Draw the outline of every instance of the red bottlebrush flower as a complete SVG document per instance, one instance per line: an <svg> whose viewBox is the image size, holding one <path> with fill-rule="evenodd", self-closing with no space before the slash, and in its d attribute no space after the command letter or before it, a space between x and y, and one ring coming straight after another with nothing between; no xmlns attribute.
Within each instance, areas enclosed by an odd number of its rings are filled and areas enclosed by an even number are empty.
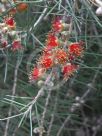
<svg viewBox="0 0 102 136"><path fill-rule="evenodd" d="M83 53L83 49L82 44L79 43L81 42L78 42L70 44L68 48L69 54L71 54L77 57L81 56L79 57L81 57Z"/></svg>
<svg viewBox="0 0 102 136"><path fill-rule="evenodd" d="M13 18L14 17L6 17L4 21L7 26L12 29L16 28L15 27L15 23L16 24Z"/></svg>
<svg viewBox="0 0 102 136"><path fill-rule="evenodd" d="M12 46L12 50L15 51L21 49L22 49L22 45L21 45L20 41L15 40L14 42L13 40Z"/></svg>
<svg viewBox="0 0 102 136"><path fill-rule="evenodd" d="M59 44L58 38L53 34L51 33L49 33L47 38L46 47L50 49L54 48L52 47L57 47Z"/></svg>
<svg viewBox="0 0 102 136"><path fill-rule="evenodd" d="M63 27L63 24L61 19L59 18L55 18L52 23L52 27L53 31L58 32L62 31Z"/></svg>
<svg viewBox="0 0 102 136"><path fill-rule="evenodd" d="M53 66L53 62L52 58L48 57L50 56L45 56L45 55L41 57L40 60L41 61L39 61L42 66L42 67L47 69L52 67Z"/></svg>
<svg viewBox="0 0 102 136"><path fill-rule="evenodd" d="M37 80L44 74L44 69L42 68L34 67L29 76L29 79L30 81Z"/></svg>
<svg viewBox="0 0 102 136"><path fill-rule="evenodd" d="M60 49L55 52L55 62L57 60L57 63L59 63L62 64L65 63L67 61L68 57L67 53L64 50ZM56 63L56 62L55 63Z"/></svg>
<svg viewBox="0 0 102 136"><path fill-rule="evenodd" d="M78 68L78 65L73 64L69 63L63 67L62 72L63 73L65 78L68 77L69 77L75 73L73 72L76 72Z"/></svg>
<svg viewBox="0 0 102 136"><path fill-rule="evenodd" d="M40 71L38 68L34 68L32 72L32 75L33 79L37 79L39 77Z"/></svg>

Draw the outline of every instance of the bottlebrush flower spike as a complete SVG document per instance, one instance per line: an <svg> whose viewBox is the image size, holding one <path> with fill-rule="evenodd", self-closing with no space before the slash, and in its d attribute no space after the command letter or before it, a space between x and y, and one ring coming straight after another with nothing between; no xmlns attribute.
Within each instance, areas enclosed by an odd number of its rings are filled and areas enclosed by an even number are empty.
<svg viewBox="0 0 102 136"><path fill-rule="evenodd" d="M57 17L58 18L55 18L52 22L52 30L56 32L58 32L62 31L63 27L63 24L61 19Z"/></svg>
<svg viewBox="0 0 102 136"><path fill-rule="evenodd" d="M81 57L83 53L84 49L81 42L76 42L74 43L73 43L68 46L68 50L69 54L73 55L77 57Z"/></svg>
<svg viewBox="0 0 102 136"><path fill-rule="evenodd" d="M20 41L16 40L14 42L13 40L12 47L13 52L14 51L22 49L22 46Z"/></svg>
<svg viewBox="0 0 102 136"><path fill-rule="evenodd" d="M74 74L74 72L76 72L78 68L78 65L73 64L69 63L67 65L63 66L62 70L62 74L63 73L65 78L67 78Z"/></svg>
<svg viewBox="0 0 102 136"><path fill-rule="evenodd" d="M47 38L46 45L47 48L52 49L53 47L57 47L59 44L58 38L52 33L49 33Z"/></svg>
<svg viewBox="0 0 102 136"><path fill-rule="evenodd" d="M42 68L38 68L36 65L36 68L35 66L29 75L29 78L30 82L36 80L38 80L44 73L44 69Z"/></svg>
<svg viewBox="0 0 102 136"><path fill-rule="evenodd" d="M13 17L5 17L4 22L9 28L14 29L16 25L15 21L14 21Z"/></svg>
<svg viewBox="0 0 102 136"><path fill-rule="evenodd" d="M67 61L68 57L67 53L62 49L58 49L55 53L55 61L58 61L56 62L62 64L65 63Z"/></svg>
<svg viewBox="0 0 102 136"><path fill-rule="evenodd" d="M52 58L48 57L50 56L45 56L45 55L41 57L39 61L39 64L42 65L43 68L48 69L52 67L53 66L53 62Z"/></svg>

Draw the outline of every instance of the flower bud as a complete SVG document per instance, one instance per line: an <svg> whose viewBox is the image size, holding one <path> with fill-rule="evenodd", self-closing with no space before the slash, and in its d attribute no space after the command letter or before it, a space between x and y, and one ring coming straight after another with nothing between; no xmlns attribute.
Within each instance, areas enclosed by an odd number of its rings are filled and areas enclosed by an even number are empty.
<svg viewBox="0 0 102 136"><path fill-rule="evenodd" d="M43 84L44 86L44 81L43 80L39 80L37 83L37 84L40 88Z"/></svg>

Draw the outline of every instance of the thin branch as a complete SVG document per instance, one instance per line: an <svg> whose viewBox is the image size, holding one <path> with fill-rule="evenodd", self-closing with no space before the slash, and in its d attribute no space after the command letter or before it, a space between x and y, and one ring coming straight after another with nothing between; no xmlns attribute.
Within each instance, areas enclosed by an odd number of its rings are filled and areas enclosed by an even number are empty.
<svg viewBox="0 0 102 136"><path fill-rule="evenodd" d="M46 99L46 104L45 102L44 110L42 114L41 123L40 127L43 128L44 128L44 121L47 110L49 102L50 97L51 99L51 94L52 90L49 90L48 95ZM44 135L43 134L43 131L40 131L40 136Z"/></svg>
<svg viewBox="0 0 102 136"><path fill-rule="evenodd" d="M18 126L19 128L25 116L27 116L27 114L31 111L33 106L42 95L45 88L45 87L49 81L51 77L52 73L50 74L49 75L46 80L44 84L40 90L39 89L38 93L33 100L21 109L22 110L23 110L28 107L28 108L25 112Z"/></svg>
<svg viewBox="0 0 102 136"><path fill-rule="evenodd" d="M45 7L38 19L34 24L33 27L32 26L29 30L30 33L34 27L35 28L40 22L41 22L47 11L48 7L46 4Z"/></svg>
<svg viewBox="0 0 102 136"><path fill-rule="evenodd" d="M51 129L54 121L55 113L57 107L58 99L58 92L55 100L55 101L53 113L52 112L51 119L49 125L48 131L47 132L47 136L50 136Z"/></svg>
<svg viewBox="0 0 102 136"><path fill-rule="evenodd" d="M18 70L22 60L22 58L20 61L18 57L18 59L15 67L14 76L14 81L12 91L12 96L14 96L16 92L17 80ZM4 136L7 136L9 124L10 122L10 118L8 118L6 124L5 131L4 132ZM11 102L10 109L9 107L8 117L10 117L12 113L12 107L13 109L12 104L14 102ZM12 97L12 99L13 101L14 97Z"/></svg>

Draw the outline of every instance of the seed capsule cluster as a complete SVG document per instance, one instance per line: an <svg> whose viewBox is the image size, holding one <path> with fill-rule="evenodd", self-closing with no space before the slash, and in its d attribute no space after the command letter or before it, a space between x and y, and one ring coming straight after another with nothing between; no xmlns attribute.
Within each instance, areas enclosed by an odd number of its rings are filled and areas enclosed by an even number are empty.
<svg viewBox="0 0 102 136"><path fill-rule="evenodd" d="M54 68L60 68L61 73L63 77L63 79L67 79L77 71L79 67L80 66L74 63L77 58L82 58L84 51L83 42L73 42L69 41L68 37L69 37L70 30L71 24L71 20L70 23L65 22L64 20L59 17L56 17L52 22L51 31L48 33L47 38L45 43L45 47L43 49L42 54L39 58L36 64L32 70L29 75L29 78L30 82L37 81L38 81L44 77L47 72L47 71L52 70L52 72Z"/></svg>

